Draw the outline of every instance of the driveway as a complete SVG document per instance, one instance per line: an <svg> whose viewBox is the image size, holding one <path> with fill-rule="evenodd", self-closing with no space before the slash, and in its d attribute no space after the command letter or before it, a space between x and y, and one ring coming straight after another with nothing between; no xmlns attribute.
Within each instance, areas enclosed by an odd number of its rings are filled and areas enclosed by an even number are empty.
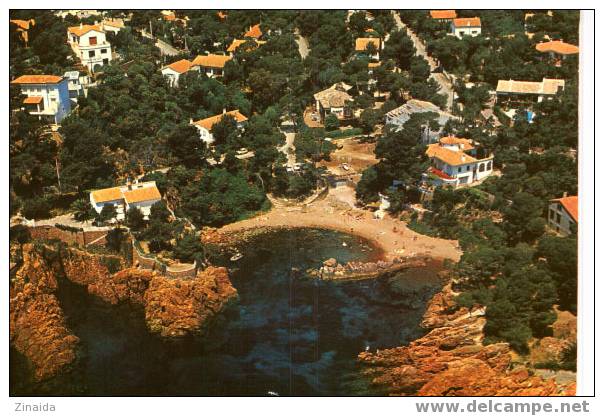
<svg viewBox="0 0 604 416"><path fill-rule="evenodd" d="M434 71L438 66L435 60L430 56L428 54L425 46L419 37L401 20L399 15L396 11L392 11L393 16L396 23L397 28L401 30L405 30L407 34L414 44L416 51L416 55L424 57L430 66L431 71ZM452 84L446 76L442 73L436 73L432 72L430 78L434 79L440 86L440 92L447 96L447 109L451 111L453 103L453 95L454 93Z"/></svg>

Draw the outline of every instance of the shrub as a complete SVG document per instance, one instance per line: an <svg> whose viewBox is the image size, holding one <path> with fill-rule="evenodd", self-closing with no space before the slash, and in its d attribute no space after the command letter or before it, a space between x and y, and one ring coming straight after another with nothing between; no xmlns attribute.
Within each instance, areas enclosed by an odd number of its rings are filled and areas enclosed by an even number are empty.
<svg viewBox="0 0 604 416"><path fill-rule="evenodd" d="M22 213L26 218L35 219L39 219L50 218L51 216L50 209L51 211L51 204L45 198L39 197L35 197L33 198L24 200L22 206Z"/></svg>

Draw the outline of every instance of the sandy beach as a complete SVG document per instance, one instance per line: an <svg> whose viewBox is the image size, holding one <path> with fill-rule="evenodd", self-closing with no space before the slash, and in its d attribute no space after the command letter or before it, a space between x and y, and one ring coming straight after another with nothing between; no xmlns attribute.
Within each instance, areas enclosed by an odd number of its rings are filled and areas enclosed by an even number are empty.
<svg viewBox="0 0 604 416"><path fill-rule="evenodd" d="M447 259L458 261L461 254L456 240L448 240L430 237L419 234L409 229L403 221L387 216L382 219L374 219L372 213L352 206L354 190L344 186L330 190L327 196L304 207L298 206L287 206L280 204L276 205L268 212L252 218L227 225L217 230L220 233L228 234L260 227L282 227L295 228L304 227L330 229L360 236L372 242L384 251L384 260L391 260L398 257L427 256L439 259Z"/></svg>

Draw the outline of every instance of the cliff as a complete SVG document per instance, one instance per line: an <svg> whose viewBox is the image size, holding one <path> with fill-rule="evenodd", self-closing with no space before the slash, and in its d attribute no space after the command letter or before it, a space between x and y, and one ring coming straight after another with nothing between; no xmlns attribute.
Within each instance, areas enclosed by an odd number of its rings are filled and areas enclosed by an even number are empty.
<svg viewBox="0 0 604 416"><path fill-rule="evenodd" d="M54 293L58 287L57 279L58 265L55 261L46 259L39 251L34 249L32 245L28 244L23 247L23 264L16 273L10 287L9 327L11 344L31 362L35 379L40 380L49 378L68 367L73 363L77 356L77 345L79 340L67 327L64 314Z"/></svg>
<svg viewBox="0 0 604 416"><path fill-rule="evenodd" d="M144 296L145 316L148 328L151 332L159 334L163 337L175 338L189 334L198 335L205 335L215 317L232 301L237 298L237 292L230 282L226 267L210 267L200 273L193 279L173 279L160 276L155 276L151 281L149 287Z"/></svg>
<svg viewBox="0 0 604 416"><path fill-rule="evenodd" d="M505 343L483 345L484 309L475 309L471 311L462 308L450 314L455 295L448 284L442 292L435 295L428 306L421 326L431 330L426 335L407 346L373 352L361 352L358 358L364 368L363 372L372 379L372 384L383 388L392 395L447 396L485 396L498 395L526 396L575 395L575 384L557 385L553 379L546 380L534 375L524 366L511 367L512 356L509 345Z"/></svg>
<svg viewBox="0 0 604 416"><path fill-rule="evenodd" d="M54 248L41 245L25 244L23 248L23 262L11 280L10 295L10 338L12 345L31 362L37 381L49 378L68 368L76 360L78 339L68 328L64 314L56 294L60 289L60 277L85 287L88 292L111 306L126 302L143 308L149 330L163 337L172 338L188 335L205 335L217 316L238 296L236 290L231 284L226 268L209 268L201 272L193 279L175 279L163 277L151 271L129 268L112 273L109 269L125 267L124 263L119 257L98 255L72 248Z"/></svg>

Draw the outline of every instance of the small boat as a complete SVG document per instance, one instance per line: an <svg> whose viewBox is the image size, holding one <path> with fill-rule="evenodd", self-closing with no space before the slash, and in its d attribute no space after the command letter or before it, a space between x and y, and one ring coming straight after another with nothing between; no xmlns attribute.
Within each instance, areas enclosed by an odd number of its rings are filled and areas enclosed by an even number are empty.
<svg viewBox="0 0 604 416"><path fill-rule="evenodd" d="M277 397L280 395L276 392L272 391L269 391L266 393L270 396L277 396Z"/></svg>
<svg viewBox="0 0 604 416"><path fill-rule="evenodd" d="M343 247L347 247L347 243L345 242L343 242L342 245Z"/></svg>
<svg viewBox="0 0 604 416"><path fill-rule="evenodd" d="M234 254L231 258L230 256L230 261L234 261L233 262L240 260L243 256L243 254L239 253Z"/></svg>

